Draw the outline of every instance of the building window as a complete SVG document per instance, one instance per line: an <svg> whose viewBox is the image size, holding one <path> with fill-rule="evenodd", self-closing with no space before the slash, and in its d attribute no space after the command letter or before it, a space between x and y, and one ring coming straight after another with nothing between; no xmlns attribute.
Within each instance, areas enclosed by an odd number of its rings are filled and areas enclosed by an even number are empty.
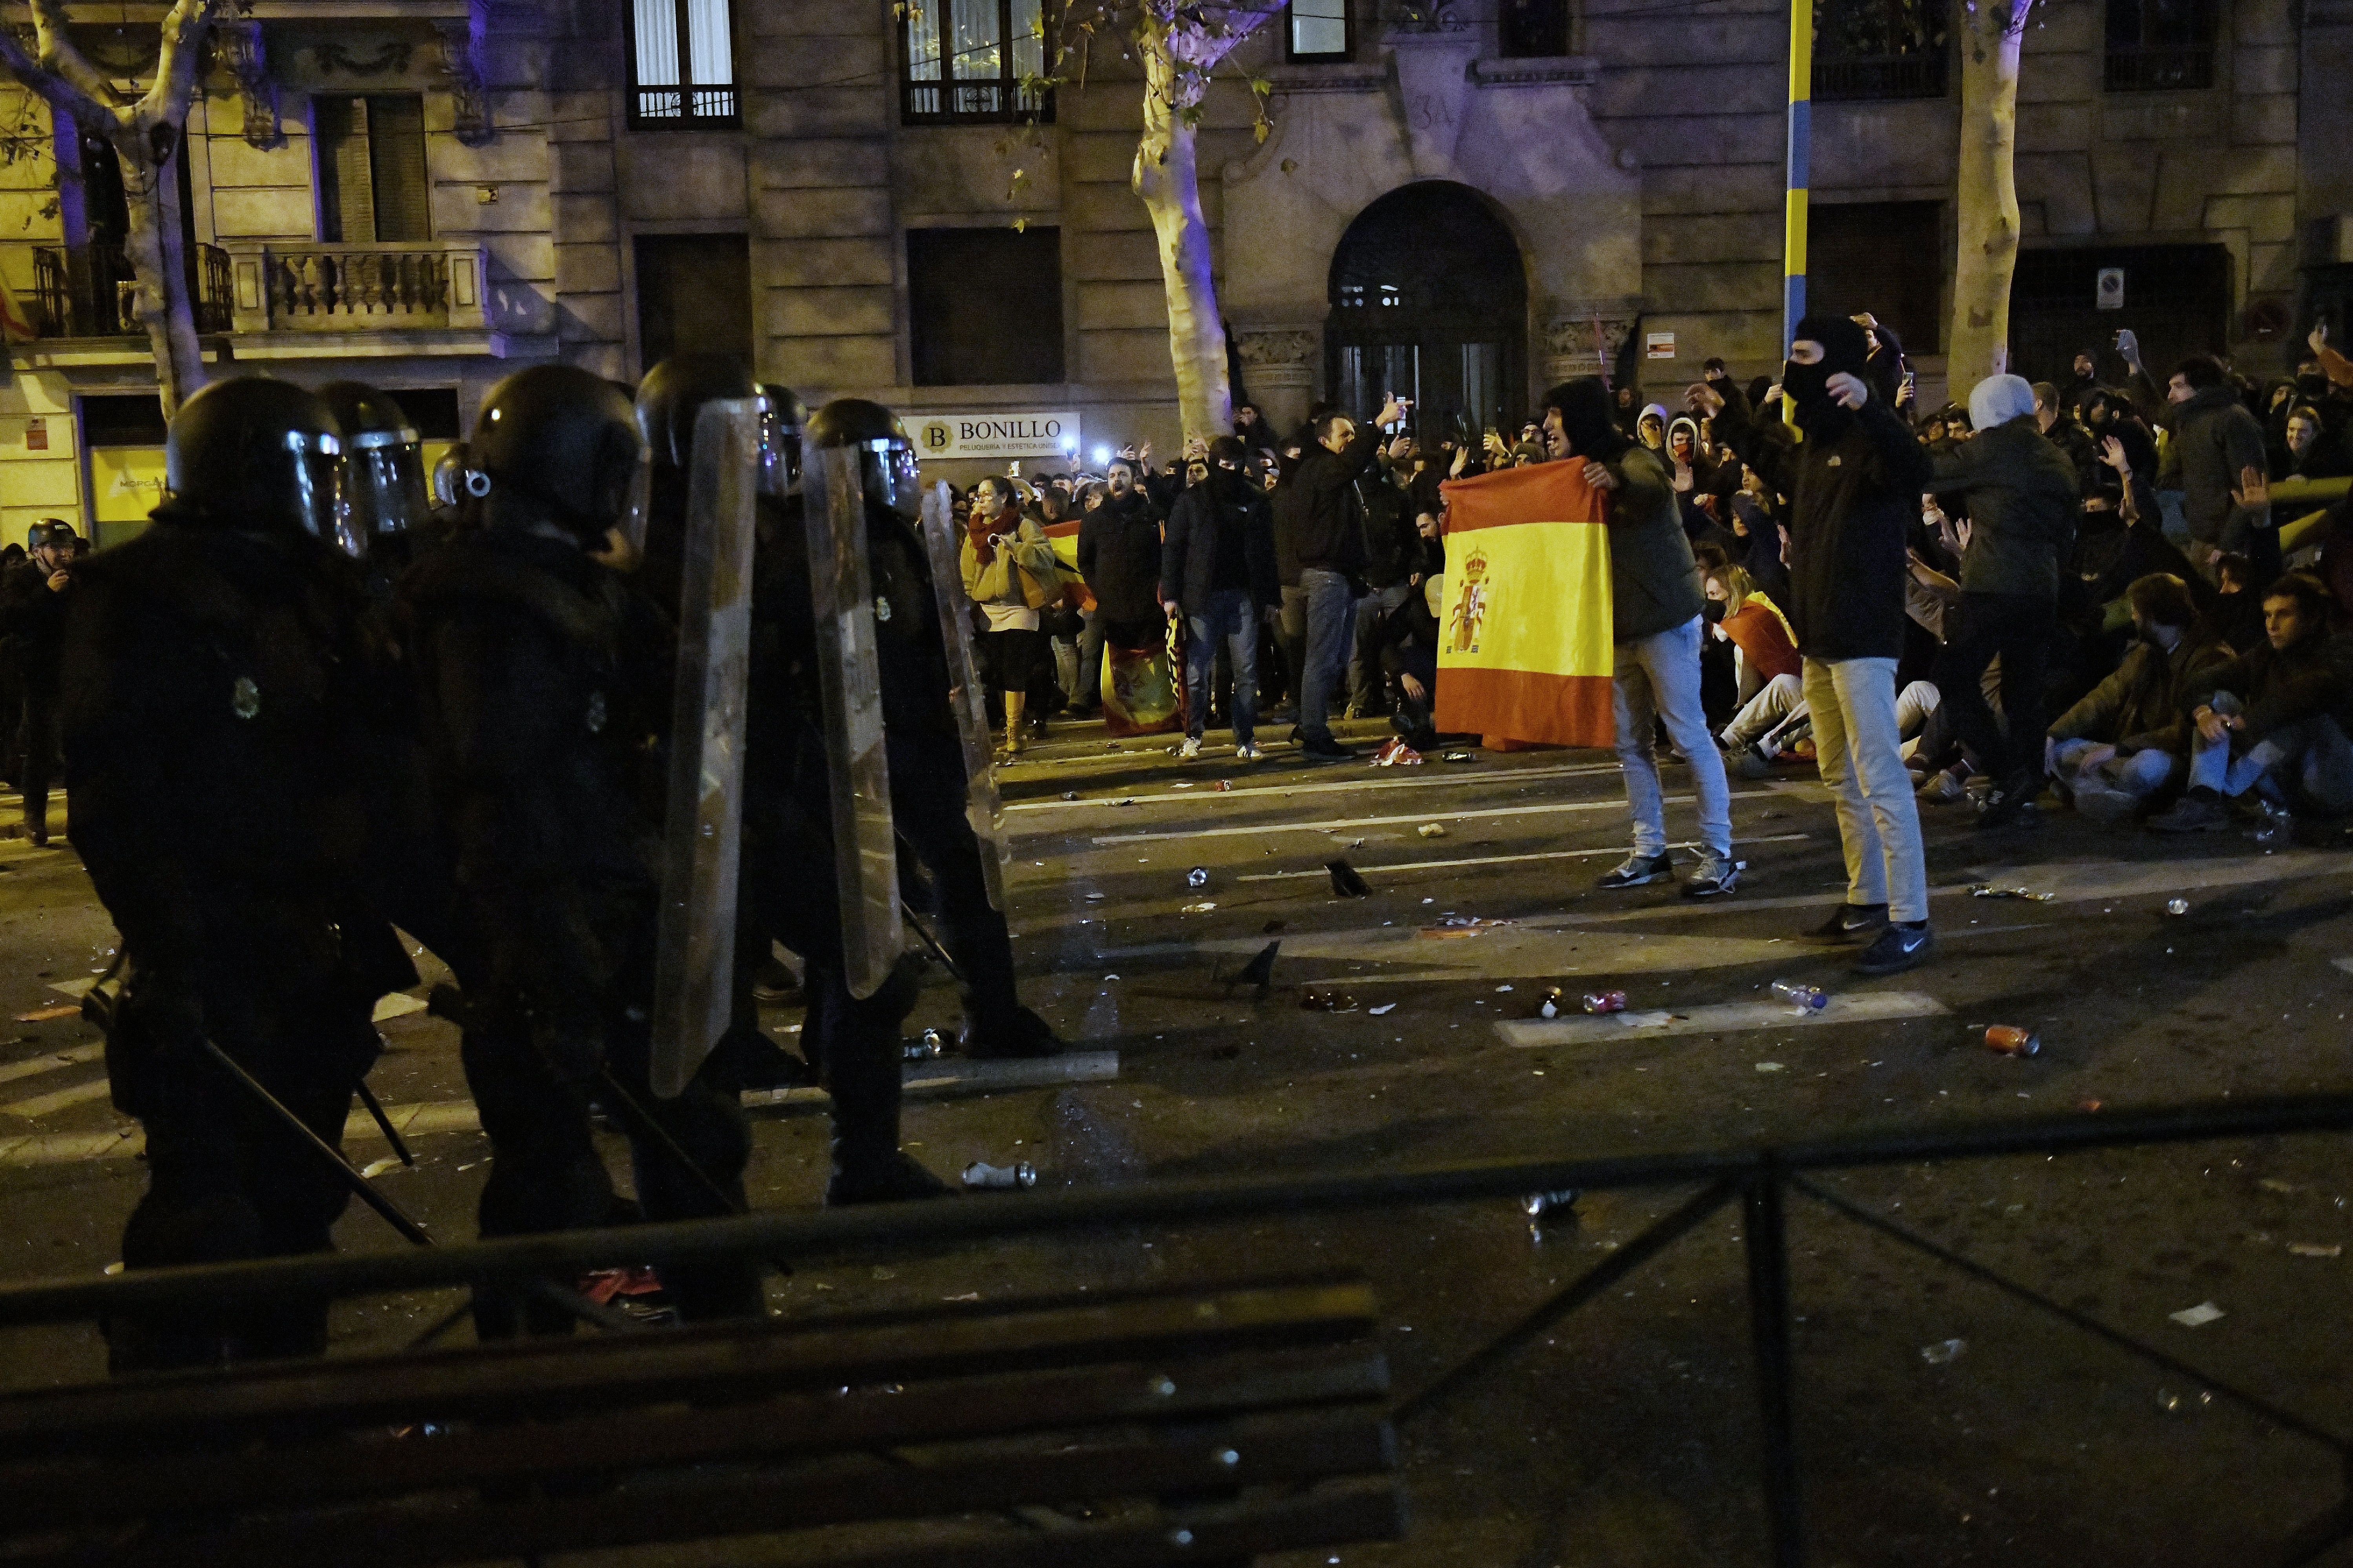
<svg viewBox="0 0 2353 1568"><path fill-rule="evenodd" d="M1504 58L1547 58L1566 56L1572 52L1570 0L1502 0L1498 15L1500 48Z"/></svg>
<svg viewBox="0 0 2353 1568"><path fill-rule="evenodd" d="M1950 242L1944 237L1942 204L1929 201L1830 204L1811 206L1807 218L1808 296L1810 307L1845 315L1868 313L1896 336L1909 356L1941 352L1943 259L1950 254Z"/></svg>
<svg viewBox="0 0 2353 1568"><path fill-rule="evenodd" d="M1032 226L1020 232L1008 228L913 229L907 235L913 383L920 386L948 386L1057 383L1064 379L1064 345L1059 228Z"/></svg>
<svg viewBox="0 0 2353 1568"><path fill-rule="evenodd" d="M1947 92L1950 48L1944 7L1914 0L1816 0L1811 93L1816 100L1842 101L1943 98Z"/></svg>
<svg viewBox="0 0 2353 1568"><path fill-rule="evenodd" d="M740 110L734 78L729 0L632 0L632 123L642 127L728 127L739 123Z"/></svg>
<svg viewBox="0 0 2353 1568"><path fill-rule="evenodd" d="M754 323L749 242L744 234L637 235L633 243L641 365L649 369L676 353L723 355L750 367L754 361Z"/></svg>
<svg viewBox="0 0 2353 1568"><path fill-rule="evenodd" d="M1293 62L1345 62L1353 58L1353 28L1348 8L1349 0L1292 0L1285 20L1286 58Z"/></svg>
<svg viewBox="0 0 2353 1568"><path fill-rule="evenodd" d="M2106 0L2105 87L2116 92L2206 90L2213 87L2219 16L2214 0Z"/></svg>
<svg viewBox="0 0 2353 1568"><path fill-rule="evenodd" d="M429 197L422 100L414 94L313 98L320 237L326 242L355 244L424 240L430 238Z"/></svg>
<svg viewBox="0 0 2353 1568"><path fill-rule="evenodd" d="M902 118L905 123L948 123L1051 118L1051 92L1041 82L1048 60L1046 0L909 0L902 6L903 58Z"/></svg>

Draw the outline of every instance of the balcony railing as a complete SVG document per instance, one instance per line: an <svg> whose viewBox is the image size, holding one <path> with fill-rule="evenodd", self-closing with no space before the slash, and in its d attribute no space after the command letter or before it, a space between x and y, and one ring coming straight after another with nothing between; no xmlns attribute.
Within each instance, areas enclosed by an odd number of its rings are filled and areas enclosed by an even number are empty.
<svg viewBox="0 0 2353 1568"><path fill-rule="evenodd" d="M1944 98L1947 92L1949 51L1937 48L1913 53L1873 56L1817 56L1813 63L1812 97L1820 101L1860 101Z"/></svg>
<svg viewBox="0 0 2353 1568"><path fill-rule="evenodd" d="M2212 45L2110 45L2105 52L2105 89L2112 92L2140 92L2208 90L2214 86L2216 52Z"/></svg>
<svg viewBox="0 0 2353 1568"><path fill-rule="evenodd" d="M477 243L443 241L361 244L290 244L234 241L228 249L235 331L356 332L487 329L482 251Z"/></svg>
<svg viewBox="0 0 2353 1568"><path fill-rule="evenodd" d="M135 315L136 276L120 244L100 240L82 248L86 280L77 282L74 255L61 248L37 248L34 252L35 309L37 328L45 337L97 337L138 335L142 331ZM188 272L195 327L199 334L223 334L231 330L229 258L220 248L199 243L188 258Z"/></svg>

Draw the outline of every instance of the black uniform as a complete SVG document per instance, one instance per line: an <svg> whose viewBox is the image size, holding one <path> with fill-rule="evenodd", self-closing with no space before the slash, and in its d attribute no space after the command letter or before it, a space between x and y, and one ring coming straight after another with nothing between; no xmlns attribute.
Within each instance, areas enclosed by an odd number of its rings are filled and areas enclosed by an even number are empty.
<svg viewBox="0 0 2353 1568"><path fill-rule="evenodd" d="M387 646L375 635L355 566L318 537L245 531L198 519L168 501L146 534L79 563L64 628L61 710L74 842L122 939L130 971L106 1054L115 1105L144 1124L150 1186L126 1227L122 1258L131 1268L325 1250L348 1193L340 1177L205 1053L209 1038L331 1144L339 1141L354 1088L379 1049L370 1013L377 997L417 980L396 938L364 892L368 829L362 784L391 703ZM287 1305L109 1325L117 1368L184 1364L243 1354L293 1354L324 1348L324 1306Z"/></svg>
<svg viewBox="0 0 2353 1568"><path fill-rule="evenodd" d="M22 790L25 826L36 843L47 842L47 805L58 757L58 714L61 653L67 607L76 589L54 590L49 587L50 570L36 557L13 569L0 585L0 638L6 642L19 703L0 720L16 726L17 781Z"/></svg>
<svg viewBox="0 0 2353 1568"><path fill-rule="evenodd" d="M479 1207L481 1234L496 1236L606 1224L616 1213L610 1178L591 1139L589 1104L608 1067L621 1093L680 1145L700 1177L628 1114L639 1202L651 1219L702 1217L741 1210L749 1137L734 1096L711 1065L675 1100L656 1100L648 1086L663 763L659 741L670 695L669 625L640 592L569 540L495 526L465 534L427 555L402 583L432 791L452 841L463 957L453 962L470 1001L463 1051L468 1080L496 1154ZM665 1269L683 1316L708 1317L759 1310L757 1274L737 1265Z"/></svg>

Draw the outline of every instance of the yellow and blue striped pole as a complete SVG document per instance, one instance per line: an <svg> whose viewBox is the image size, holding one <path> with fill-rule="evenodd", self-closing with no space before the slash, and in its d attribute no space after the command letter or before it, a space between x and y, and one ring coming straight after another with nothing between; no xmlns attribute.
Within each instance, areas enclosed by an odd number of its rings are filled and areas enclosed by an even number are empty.
<svg viewBox="0 0 2353 1568"><path fill-rule="evenodd" d="M1814 0L1791 0L1789 18L1789 69L1788 91L1783 343L1786 352L1805 313L1807 301L1807 245L1810 131L1810 81Z"/></svg>

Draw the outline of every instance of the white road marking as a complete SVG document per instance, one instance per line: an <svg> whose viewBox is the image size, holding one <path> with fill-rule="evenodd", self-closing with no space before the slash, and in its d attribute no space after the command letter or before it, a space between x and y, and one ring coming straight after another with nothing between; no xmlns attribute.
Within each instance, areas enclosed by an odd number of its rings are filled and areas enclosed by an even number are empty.
<svg viewBox="0 0 2353 1568"><path fill-rule="evenodd" d="M0 1065L0 1082L7 1082L98 1059L102 1056L105 1047L102 1042L74 1046L60 1052L46 1054L26 1060Z"/></svg>
<svg viewBox="0 0 2353 1568"><path fill-rule="evenodd" d="M406 993L395 992L382 997L375 1004L372 1013L372 1022L380 1023L394 1019L427 1011L428 1006L427 1001Z"/></svg>
<svg viewBox="0 0 2353 1568"><path fill-rule="evenodd" d="M1202 787L1177 792L1125 795L1116 793L1069 801L1059 800L1023 801L1006 805L1006 812L1036 811L1120 807L1130 801L1139 805L1165 802L1192 801L1198 804L1265 795L1287 796L1415 788L1480 786L1618 773L1615 763L1559 768L1467 770L1453 768L1427 777L1377 777L1358 780L1239 787L1226 792Z"/></svg>
<svg viewBox="0 0 2353 1568"><path fill-rule="evenodd" d="M1834 994L1822 1011L1800 1011L1779 1002L1741 1002L1696 1006L1683 1013L1648 1012L1568 1016L1552 1020L1497 1020L1493 1031L1507 1045L1528 1047L1619 1043L1667 1035L1704 1034L1937 1016L1949 1012L1941 1002L1921 992L1888 991Z"/></svg>
<svg viewBox="0 0 2353 1568"><path fill-rule="evenodd" d="M1592 801L1556 802L1466 810L1440 809L1417 814L1326 820L1306 823L1262 822L1226 827L1188 829L1095 836L1090 841L1097 846L1152 841L1267 834L1276 832L1324 832L1354 828L1421 822L1499 818L1536 814L1609 810L1624 811L1625 800L1616 798ZM1773 791L1735 791L1732 800L1770 798ZM1664 798L1667 804L1689 803L1694 797L1679 795Z"/></svg>
<svg viewBox="0 0 2353 1568"><path fill-rule="evenodd" d="M111 1092L110 1080L101 1078L38 1096L1 1105L0 1111L28 1118L37 1118L71 1106L103 1097Z"/></svg>
<svg viewBox="0 0 2353 1568"><path fill-rule="evenodd" d="M1582 859L1623 854L1625 846L1615 845L1598 849L1545 852L1417 862L1376 866L1357 864L1353 868L1368 879L1393 873L1564 859ZM1304 878L1323 878L1329 875L1327 869L1319 869L1243 874L1235 880L1243 883ZM1804 840L1811 836L1803 832L1740 839L1735 849L1742 845ZM1701 847L1695 841L1668 845L1670 850L1692 851Z"/></svg>

